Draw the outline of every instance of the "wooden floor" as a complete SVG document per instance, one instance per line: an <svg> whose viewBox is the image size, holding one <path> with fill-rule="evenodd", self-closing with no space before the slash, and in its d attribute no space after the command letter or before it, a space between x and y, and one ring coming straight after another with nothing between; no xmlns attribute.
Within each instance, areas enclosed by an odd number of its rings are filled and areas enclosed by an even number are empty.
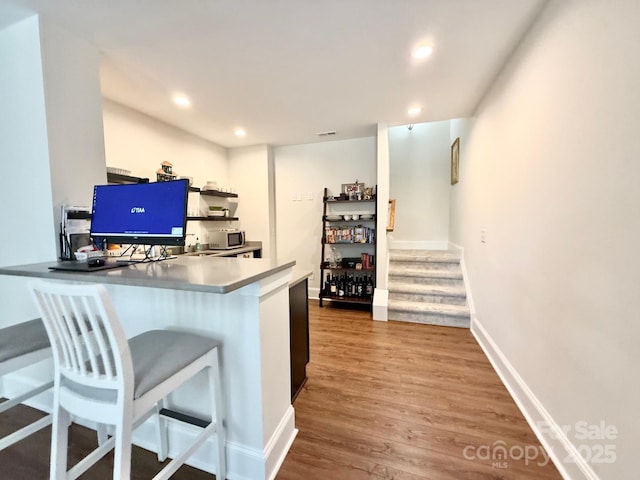
<svg viewBox="0 0 640 480"><path fill-rule="evenodd" d="M550 461L545 466L539 443L468 330L395 322L371 322L369 313L328 307L320 308L313 301L310 307L311 360L308 370L309 380L295 402L296 426L300 431L277 476L277 480L349 479L377 479L412 480L561 479ZM48 476L50 427L0 453L0 479L5 480L45 480ZM149 479L162 468L153 454L134 446L132 479ZM73 425L70 437L70 464L77 462L95 443L95 433ZM28 407L18 407L0 416L0 436L41 415ZM80 478L94 480L111 479L112 456L108 456ZM530 460L508 458L502 461L490 458L502 445L516 456L527 447L530 454L537 449L537 458ZM212 480L212 476L185 466L172 478L176 480Z"/></svg>
<svg viewBox="0 0 640 480"><path fill-rule="evenodd" d="M398 322L372 322L369 313L327 307L319 308L315 302L310 307L311 362L308 368L308 383L295 401L296 425L300 431L278 474L277 480L318 479L431 479L435 480L492 479L562 479L551 462L542 467L546 459L536 438L469 330ZM516 457L528 446L532 460L491 460L502 445Z"/></svg>

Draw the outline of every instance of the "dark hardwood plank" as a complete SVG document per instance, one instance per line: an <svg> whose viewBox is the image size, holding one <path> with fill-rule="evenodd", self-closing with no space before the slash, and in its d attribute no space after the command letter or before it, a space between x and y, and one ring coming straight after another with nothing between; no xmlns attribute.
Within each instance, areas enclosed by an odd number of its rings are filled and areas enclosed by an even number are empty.
<svg viewBox="0 0 640 480"><path fill-rule="evenodd" d="M403 479L416 480L561 479L560 475L550 461L544 467L537 464L546 460L542 453L533 461L508 459L506 464L492 464L491 460L465 459L464 448L492 447L497 442L504 442L507 448L531 446L542 448L469 330L395 322L371 322L369 313L329 307L319 308L316 301L310 303L311 360L307 370L309 379L295 402L296 424L300 431L278 474L278 480L309 479Z"/></svg>

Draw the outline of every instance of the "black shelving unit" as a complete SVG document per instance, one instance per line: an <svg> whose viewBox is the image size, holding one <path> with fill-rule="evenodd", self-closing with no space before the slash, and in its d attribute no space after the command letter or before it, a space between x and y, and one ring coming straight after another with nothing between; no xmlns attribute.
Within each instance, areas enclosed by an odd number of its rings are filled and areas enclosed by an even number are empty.
<svg viewBox="0 0 640 480"><path fill-rule="evenodd" d="M323 307L323 300L328 300L345 304L372 306L373 292L375 288L377 258L376 233L377 205L375 195L372 199L351 200L329 197L327 188L325 188L323 199L320 275L320 283L319 306ZM328 247L338 248L343 259L362 258L363 253L372 257L372 267L364 268L357 268L340 264L331 268L328 259ZM325 286L329 277L337 277L342 279L343 287L355 284L362 286L364 291L362 296L358 295L351 295L346 287L343 295L339 295L339 288L334 294ZM328 231L334 233L334 227L337 231L346 233L346 238L363 238L367 241L351 241L336 240L334 235L327 235ZM364 215L371 215L370 219L344 220L343 215L360 214L365 207L369 211ZM366 279L371 279L371 295L366 295ZM338 218L338 212L331 209L334 204L343 204ZM356 211L345 211L344 205L354 206Z"/></svg>

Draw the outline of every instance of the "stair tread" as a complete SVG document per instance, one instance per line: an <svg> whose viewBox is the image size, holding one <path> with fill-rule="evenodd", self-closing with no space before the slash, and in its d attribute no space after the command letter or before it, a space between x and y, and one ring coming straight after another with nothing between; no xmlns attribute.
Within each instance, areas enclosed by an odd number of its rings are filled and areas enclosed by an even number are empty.
<svg viewBox="0 0 640 480"><path fill-rule="evenodd" d="M417 250L389 250L389 258L390 262L396 261L401 262L450 263L459 263L461 256L459 252L449 251Z"/></svg>
<svg viewBox="0 0 640 480"><path fill-rule="evenodd" d="M397 292L430 295L438 295L462 297L466 297L466 292L464 286L416 284L412 283L396 282L390 281L388 286L389 292Z"/></svg>
<svg viewBox="0 0 640 480"><path fill-rule="evenodd" d="M463 316L465 317L470 315L470 311L468 305L459 305L443 304L419 302L415 302L404 300L389 299L388 311L402 311L418 313L443 315L448 316Z"/></svg>
<svg viewBox="0 0 640 480"><path fill-rule="evenodd" d="M417 269L395 268L390 264L389 273L390 276L399 276L399 275L415 277L438 278L443 278L462 279L463 277L461 270L452 271L450 270Z"/></svg>

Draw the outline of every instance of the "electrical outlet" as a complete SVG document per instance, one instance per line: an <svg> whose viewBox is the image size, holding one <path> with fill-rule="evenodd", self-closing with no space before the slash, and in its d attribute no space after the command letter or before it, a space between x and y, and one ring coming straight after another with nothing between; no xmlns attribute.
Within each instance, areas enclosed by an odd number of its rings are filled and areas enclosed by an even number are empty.
<svg viewBox="0 0 640 480"><path fill-rule="evenodd" d="M302 201L302 193L297 193L296 198L297 201Z"/></svg>
<svg viewBox="0 0 640 480"><path fill-rule="evenodd" d="M481 243L487 243L486 238L486 229L482 228L480 234L480 239Z"/></svg>
<svg viewBox="0 0 640 480"><path fill-rule="evenodd" d="M297 197L295 192L294 194L293 192L292 197L292 201L293 201L295 202Z"/></svg>
<svg viewBox="0 0 640 480"><path fill-rule="evenodd" d="M314 199L314 196L312 191L309 191L307 194L307 200L311 201L312 200Z"/></svg>

